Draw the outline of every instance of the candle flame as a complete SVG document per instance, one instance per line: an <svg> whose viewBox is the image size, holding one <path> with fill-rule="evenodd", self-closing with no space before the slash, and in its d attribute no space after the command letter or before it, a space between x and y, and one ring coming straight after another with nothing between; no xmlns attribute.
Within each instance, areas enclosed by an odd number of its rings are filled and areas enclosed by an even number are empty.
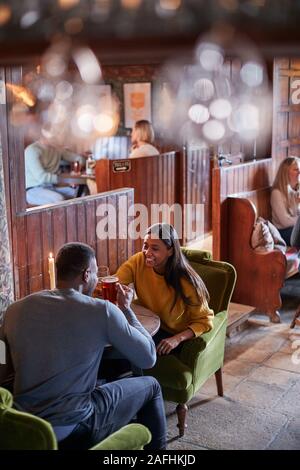
<svg viewBox="0 0 300 470"><path fill-rule="evenodd" d="M53 258L53 255L51 251L49 254L49 258Z"/></svg>

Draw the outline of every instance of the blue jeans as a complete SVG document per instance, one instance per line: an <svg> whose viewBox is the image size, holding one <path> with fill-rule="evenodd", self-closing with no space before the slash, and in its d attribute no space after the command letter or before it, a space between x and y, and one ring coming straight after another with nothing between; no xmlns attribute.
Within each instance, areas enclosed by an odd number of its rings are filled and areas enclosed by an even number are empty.
<svg viewBox="0 0 300 470"><path fill-rule="evenodd" d="M78 424L71 434L65 439L59 443L59 449L87 449L101 441L108 436L130 422L136 417L136 421L147 426L152 435L152 440L144 449L166 449L166 420L164 407L160 385L155 378L148 376L141 377L124 379L109 383L95 389L92 393L91 397L94 407L94 413L86 420Z"/></svg>

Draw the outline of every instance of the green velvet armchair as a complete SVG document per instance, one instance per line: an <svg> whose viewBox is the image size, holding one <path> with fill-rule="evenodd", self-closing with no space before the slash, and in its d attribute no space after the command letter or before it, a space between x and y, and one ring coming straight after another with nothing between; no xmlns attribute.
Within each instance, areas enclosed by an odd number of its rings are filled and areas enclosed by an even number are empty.
<svg viewBox="0 0 300 470"><path fill-rule="evenodd" d="M13 399L11 393L7 390L0 387L0 450L57 450L58 447L55 434L50 423L40 418L28 413L21 412L12 408ZM151 441L151 433L146 427L140 424L129 424L111 435L90 449L91 450L141 450L145 445Z"/></svg>
<svg viewBox="0 0 300 470"><path fill-rule="evenodd" d="M172 354L158 357L156 365L151 369L143 371L145 374L154 376L159 382L162 388L164 399L178 404L176 409L178 419L179 435L183 437L186 426L187 403L211 375L215 374L218 395L223 396L222 373L227 322L227 311L236 280L236 273L233 266L225 262L212 261L210 252L182 248L183 252L191 265L203 280L210 294L210 306L214 311L213 329L197 338L192 339L185 342L179 354Z"/></svg>

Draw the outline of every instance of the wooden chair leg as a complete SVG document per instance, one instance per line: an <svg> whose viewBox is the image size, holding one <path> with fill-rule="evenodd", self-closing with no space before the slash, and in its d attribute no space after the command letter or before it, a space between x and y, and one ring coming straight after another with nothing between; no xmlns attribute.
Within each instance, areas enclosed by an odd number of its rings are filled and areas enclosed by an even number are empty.
<svg viewBox="0 0 300 470"><path fill-rule="evenodd" d="M274 311L267 312L268 315L270 319L270 322L275 323L281 323L281 319L280 314L278 311L274 310Z"/></svg>
<svg viewBox="0 0 300 470"><path fill-rule="evenodd" d="M290 327L291 329L295 327L296 323L298 317L300 317L300 306L299 306L296 311L292 321L290 325Z"/></svg>
<svg viewBox="0 0 300 470"><path fill-rule="evenodd" d="M186 427L187 429L186 418L188 407L186 404L178 404L176 408L177 418L178 416L178 422L177 426L179 429L179 435L181 438L184 434L185 430Z"/></svg>
<svg viewBox="0 0 300 470"><path fill-rule="evenodd" d="M223 390L222 373L222 367L215 372L215 376L217 388L217 391L219 396L223 396Z"/></svg>

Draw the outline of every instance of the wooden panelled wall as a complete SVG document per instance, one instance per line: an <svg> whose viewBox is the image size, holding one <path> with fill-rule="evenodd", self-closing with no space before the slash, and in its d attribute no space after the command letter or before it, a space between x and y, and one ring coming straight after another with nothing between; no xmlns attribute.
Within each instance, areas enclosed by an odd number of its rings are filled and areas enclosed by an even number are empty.
<svg viewBox="0 0 300 470"><path fill-rule="evenodd" d="M227 260L227 229L228 219L227 212L228 196L268 187L272 184L273 172L272 158L263 160L250 162L238 165L218 168L214 168L212 172L212 217L213 239L213 258L217 260ZM239 230L239 226L234 229Z"/></svg>
<svg viewBox="0 0 300 470"><path fill-rule="evenodd" d="M134 187L135 191L134 197L136 203L145 205L150 212L152 204L158 204L165 203L170 205L175 202L179 202L179 194L180 181L176 179L180 176L179 161L176 157L176 152L170 152L154 157L145 157L126 160L130 166L129 171L121 171L115 172L113 168L115 164L122 165L125 160L99 160L96 165L96 179L98 192L110 190L123 187Z"/></svg>
<svg viewBox="0 0 300 470"><path fill-rule="evenodd" d="M179 152L168 152L155 157L147 157L126 160L126 165L130 166L128 171L114 172L114 166L124 164L124 160L113 161L109 160L98 160L96 167L96 179L98 192L123 187L133 187L135 191L134 199L136 204L144 204L148 211L148 225L154 222L150 217L152 204L166 204L171 209L174 204L180 204L182 211L181 239L183 244L193 241L211 230L211 180L210 160L208 152L197 148L189 148ZM202 233L197 231L196 220L199 214L205 219L201 226ZM164 218L164 220L173 223L172 212L170 219ZM137 242L136 249L140 249L141 243Z"/></svg>
<svg viewBox="0 0 300 470"><path fill-rule="evenodd" d="M206 235L212 231L212 213L211 178L211 162L208 150L199 149L188 146L184 151L186 154L183 165L185 177L185 186L182 187L183 197L184 204L192 204L192 209L190 213L190 216L186 223L190 224L193 231L196 231L196 223L197 211L201 210L198 206L202 205L204 221L203 227L204 233L197 235ZM186 242L193 241L193 238L186 237Z"/></svg>
<svg viewBox="0 0 300 470"><path fill-rule="evenodd" d="M18 298L40 289L49 287L49 281L47 260L50 252L55 255L59 247L64 243L70 241L79 241L88 243L95 248L97 257L98 263L109 265L112 272L124 261L133 254L133 242L127 238L127 228L131 218L127 214L124 208L133 204L133 189L115 191L105 194L76 199L51 206L42 206L26 210L25 191L24 140L21 131L10 123L9 113L16 99L6 88L6 104L1 105L0 126L3 154L6 199L9 218L9 227L10 245L14 267L14 277L15 297ZM103 203L109 203L115 208L117 214L121 213L124 221L122 235L118 237L119 229L119 219L110 218L107 223L107 230L117 228L117 239L113 236L109 239L99 239L96 232L97 225L106 215L97 215L97 208ZM0 77L5 83L20 84L22 75L22 67L0 68Z"/></svg>
<svg viewBox="0 0 300 470"><path fill-rule="evenodd" d="M133 204L133 189L109 192L95 196L88 196L48 207L33 208L21 213L16 214L13 218L13 241L15 288L17 298L21 297L44 288L49 288L48 257L50 252L56 254L59 248L65 243L75 241L86 243L95 249L98 265L108 265L112 273L133 254L133 241L128 238L127 234L129 219L127 215L129 206ZM98 212L100 204L109 204L115 209L116 219L111 215L107 217L104 209ZM107 232L112 231L110 238L101 238L97 232L97 224L102 223Z"/></svg>
<svg viewBox="0 0 300 470"><path fill-rule="evenodd" d="M168 213L163 219L161 213L158 219L154 220L153 205L165 205L171 208L175 203L182 204L180 188L182 187L180 176L182 173L180 166L181 162L181 154L174 152L170 152L153 157L146 157L123 160L98 160L96 166L96 183L98 192L123 187L134 187L134 203L144 205L148 213L144 213L141 207L136 206L136 216L140 221L140 225L137 231L144 232L148 226L159 221L167 221ZM128 171L114 171L115 165L123 165L128 166ZM140 251L142 244L142 238L135 241L135 251ZM174 211L170 215L170 223L174 224Z"/></svg>
<svg viewBox="0 0 300 470"><path fill-rule="evenodd" d="M276 170L280 162L285 158L289 156L300 156L300 58L275 58L274 63L273 100L273 129L272 156L274 160L274 170Z"/></svg>

